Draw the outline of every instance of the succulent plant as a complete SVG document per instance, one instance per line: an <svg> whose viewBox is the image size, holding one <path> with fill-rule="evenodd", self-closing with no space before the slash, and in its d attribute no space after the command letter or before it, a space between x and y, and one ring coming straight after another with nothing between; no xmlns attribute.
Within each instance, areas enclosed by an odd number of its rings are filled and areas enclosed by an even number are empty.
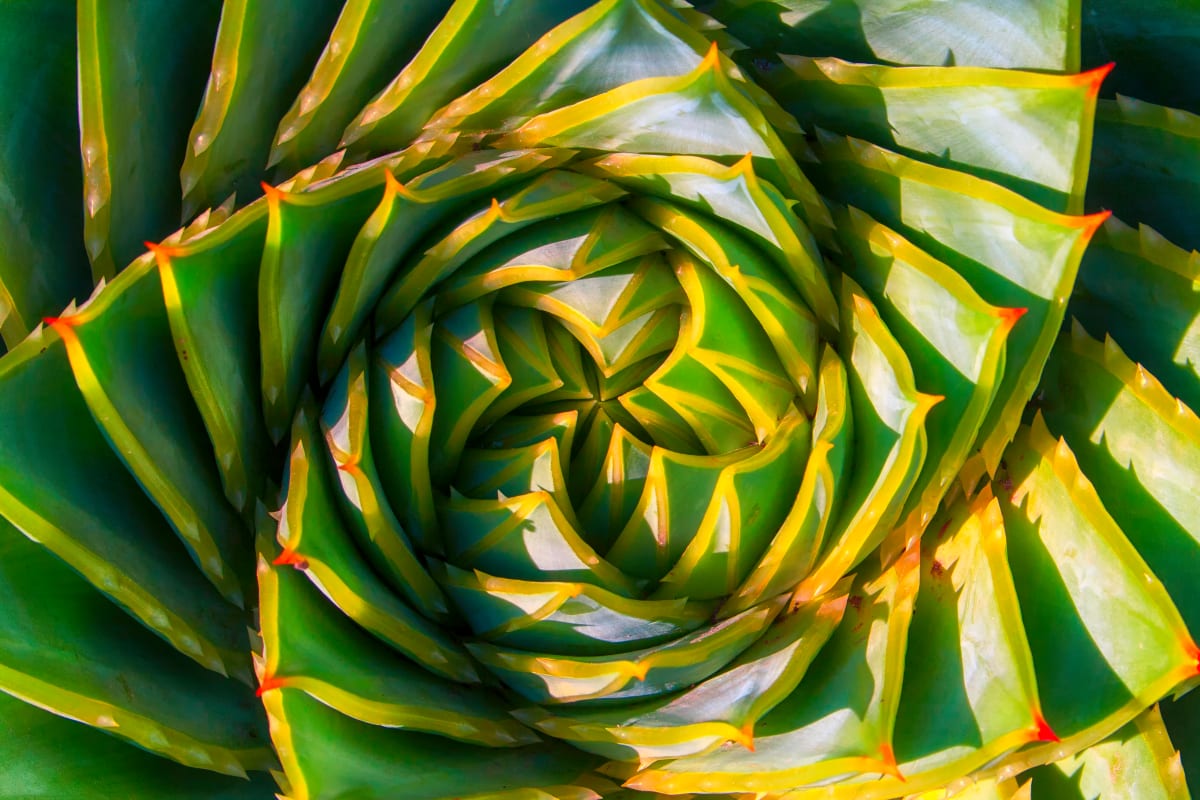
<svg viewBox="0 0 1200 800"><path fill-rule="evenodd" d="M584 800L588 798L1184 798L1200 770L1200 651L1189 631L1200 630L1200 404L1197 281L1200 97L1176 66L1192 62L1200 15L1183 4L889 0L446 0L11 1L0 4L0 334L0 651L0 797Z"/></svg>

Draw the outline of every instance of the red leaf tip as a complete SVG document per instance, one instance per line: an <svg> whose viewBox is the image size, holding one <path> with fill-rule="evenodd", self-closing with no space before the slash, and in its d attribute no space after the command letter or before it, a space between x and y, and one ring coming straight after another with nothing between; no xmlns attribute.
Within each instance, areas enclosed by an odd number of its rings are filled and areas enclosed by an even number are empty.
<svg viewBox="0 0 1200 800"><path fill-rule="evenodd" d="M1061 741L1040 712L1034 714L1034 737L1031 741L1042 742L1050 742L1057 743Z"/></svg>
<svg viewBox="0 0 1200 800"><path fill-rule="evenodd" d="M269 676L263 679L256 691L256 696L260 697L265 693L274 689L281 688L285 685L285 679Z"/></svg>
<svg viewBox="0 0 1200 800"><path fill-rule="evenodd" d="M1111 72L1115 66L1115 62L1111 62L1079 74L1075 78L1079 84L1087 87L1088 91L1089 99L1093 99L1098 96L1101 86L1103 82Z"/></svg>
<svg viewBox="0 0 1200 800"><path fill-rule="evenodd" d="M1102 224L1112 215L1112 210L1104 210L1099 212L1074 218L1079 228L1084 231L1084 242L1089 241Z"/></svg>
<svg viewBox="0 0 1200 800"><path fill-rule="evenodd" d="M352 475L357 475L362 473L359 457L355 457L345 462L336 464L337 471L345 472Z"/></svg>
<svg viewBox="0 0 1200 800"><path fill-rule="evenodd" d="M283 197L286 193L286 192L264 181L260 183L260 185L269 202L277 201Z"/></svg>
<svg viewBox="0 0 1200 800"><path fill-rule="evenodd" d="M274 559L272 563L278 566L291 566L301 570L307 569L308 565L307 560L294 550L284 549L279 556Z"/></svg>
<svg viewBox="0 0 1200 800"><path fill-rule="evenodd" d="M897 779L902 782L906 782L906 779L899 769L892 745L889 743L880 744L879 751L879 761L881 768L881 772L886 775Z"/></svg>
<svg viewBox="0 0 1200 800"><path fill-rule="evenodd" d="M1028 308L1018 307L1016 308L1003 308L998 310L998 316L1002 322L1002 326L1007 330L1011 330L1022 317L1028 312Z"/></svg>
<svg viewBox="0 0 1200 800"><path fill-rule="evenodd" d="M1200 646L1189 640L1185 645L1185 651L1188 657L1191 661L1190 667L1195 675L1200 675Z"/></svg>
<svg viewBox="0 0 1200 800"><path fill-rule="evenodd" d="M157 261L161 263L172 257L179 255L184 251L180 248L150 241L144 241L144 246L155 256Z"/></svg>

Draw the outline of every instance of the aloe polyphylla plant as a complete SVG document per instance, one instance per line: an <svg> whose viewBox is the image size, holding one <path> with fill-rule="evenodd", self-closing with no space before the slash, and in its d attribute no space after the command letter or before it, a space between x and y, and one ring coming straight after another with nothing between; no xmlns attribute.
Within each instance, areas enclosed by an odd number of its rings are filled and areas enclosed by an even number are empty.
<svg viewBox="0 0 1200 800"><path fill-rule="evenodd" d="M1200 622L1200 403L1197 282L1200 95L1172 78L1176 59L1195 59L1196 15L1168 2L1148 13L1118 4L756 0L562 0L9 2L0 4L0 333L0 676L0 797L591 800L595 798L1184 798L1200 769L1195 706Z"/></svg>

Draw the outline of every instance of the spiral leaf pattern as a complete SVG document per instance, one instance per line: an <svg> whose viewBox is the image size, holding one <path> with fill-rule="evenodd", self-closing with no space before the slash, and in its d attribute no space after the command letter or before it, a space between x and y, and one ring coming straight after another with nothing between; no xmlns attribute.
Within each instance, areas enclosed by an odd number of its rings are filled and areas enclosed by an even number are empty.
<svg viewBox="0 0 1200 800"><path fill-rule="evenodd" d="M85 786L80 797L349 798L584 800L666 797L785 798L1015 797L1074 784L1081 797L1188 796L1166 725L1187 712L1155 704L1198 683L1195 480L1200 478L1200 397L1187 353L1197 308L1189 298L1163 308L1174 342L1150 329L1146 300L1196 280L1195 254L1100 211L1155 219L1172 241L1195 247L1195 221L1158 211L1153 189L1110 201L1119 167L1088 167L1104 148L1126 154L1138 181L1163 157L1195 163L1196 118L1136 100L1097 101L1110 65L1079 72L1078 7L842 1L817 15L804 4L659 0L171 3L136 8L79 0L73 46L58 41L38 79L58 97L63 57L76 62L81 167L11 164L18 201L0 197L0 234L18 255L0 263L0 419L0 598L0 709L26 752L27 778L0 765L0 793ZM77 235L30 244L74 180L84 199ZM51 38L63 9L0 11ZM179 46L154 36L167 25L190 31ZM164 77L144 81L140 59L160 59Z"/></svg>

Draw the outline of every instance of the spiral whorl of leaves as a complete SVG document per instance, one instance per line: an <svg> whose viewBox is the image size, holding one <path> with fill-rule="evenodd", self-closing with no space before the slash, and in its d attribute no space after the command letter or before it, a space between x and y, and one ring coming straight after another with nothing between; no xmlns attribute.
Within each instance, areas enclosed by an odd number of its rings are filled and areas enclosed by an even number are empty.
<svg viewBox="0 0 1200 800"><path fill-rule="evenodd" d="M1179 198L1195 198L1200 122L1183 110L1097 97L1110 66L1080 72L1079 8L1068 3L800 2L605 0L78 2L0 7L0 111L23 116L0 150L0 315L8 352L0 366L0 731L0 797L391 798L532 800L677 796L837 798L1187 797L1183 770L1197 738L1188 703L1155 704L1197 683L1200 446L1194 296L1200 230ZM1085 61L1141 50L1117 3L1083 9ZM1123 91L1164 74L1153 62L1114 75Z"/></svg>

